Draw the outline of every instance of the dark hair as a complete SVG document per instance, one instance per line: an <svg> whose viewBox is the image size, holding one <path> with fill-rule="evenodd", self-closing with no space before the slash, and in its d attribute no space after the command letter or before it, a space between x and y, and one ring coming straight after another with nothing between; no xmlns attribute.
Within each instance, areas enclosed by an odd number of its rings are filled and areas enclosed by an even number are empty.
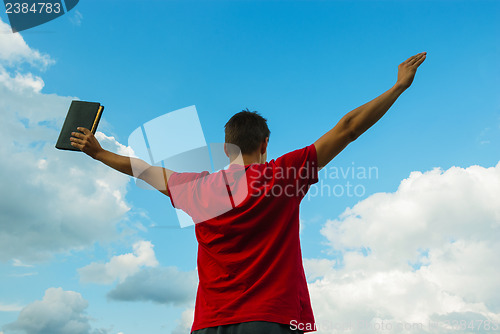
<svg viewBox="0 0 500 334"><path fill-rule="evenodd" d="M270 131L267 125L267 120L260 115L257 111L251 111L247 109L233 115L225 125L225 142L236 145L240 149L242 154L249 154L255 152L266 138L270 136ZM229 150L232 154L235 150Z"/></svg>

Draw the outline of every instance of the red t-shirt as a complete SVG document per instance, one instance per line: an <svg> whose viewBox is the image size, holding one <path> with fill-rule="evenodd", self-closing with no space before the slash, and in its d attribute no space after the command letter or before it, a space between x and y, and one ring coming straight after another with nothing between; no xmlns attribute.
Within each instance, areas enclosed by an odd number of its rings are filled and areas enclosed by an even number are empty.
<svg viewBox="0 0 500 334"><path fill-rule="evenodd" d="M301 149L293 151L263 164L240 165L232 164L225 170L214 173L175 173L170 176L168 187L172 204L190 215L196 224L195 232L198 243L198 272L199 280L192 331L209 327L252 321L267 321L290 325L292 321L296 323L309 324L314 329L314 319L302 259L299 235L299 205L310 186L318 181L317 155L314 144Z"/></svg>

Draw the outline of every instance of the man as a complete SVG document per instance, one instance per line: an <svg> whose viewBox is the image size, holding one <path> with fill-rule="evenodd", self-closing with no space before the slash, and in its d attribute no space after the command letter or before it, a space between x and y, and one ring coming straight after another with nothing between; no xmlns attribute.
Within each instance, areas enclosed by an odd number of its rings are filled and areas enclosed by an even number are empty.
<svg viewBox="0 0 500 334"><path fill-rule="evenodd" d="M310 185L318 181L318 170L325 166L348 145L379 120L399 97L412 83L417 69L427 57L424 52L411 57L399 65L397 81L393 87L375 99L349 112L329 131L311 145L267 162L267 147L270 133L265 119L255 112L243 111L233 116L225 126L226 142L225 151L231 162L227 169L214 173L177 173L169 169L152 166L141 160L117 155L101 148L98 142L88 129L77 128L84 133L73 132L72 144L93 158L123 173L142 179L169 197L173 205L189 214L196 223L195 230L198 243L198 269L199 281L192 334L217 334L302 333L316 330L302 261L299 236L299 205Z"/></svg>

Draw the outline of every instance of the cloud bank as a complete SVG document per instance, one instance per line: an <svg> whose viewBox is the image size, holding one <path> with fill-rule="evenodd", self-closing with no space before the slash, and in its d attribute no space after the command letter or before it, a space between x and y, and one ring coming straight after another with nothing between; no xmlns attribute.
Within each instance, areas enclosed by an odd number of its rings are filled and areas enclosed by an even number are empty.
<svg viewBox="0 0 500 334"><path fill-rule="evenodd" d="M343 328L358 333L372 333L378 330L372 326L391 323L394 331L400 327L413 325L414 333L444 333L450 330L449 325L461 326L465 323L475 326L474 332L483 333L491 331L485 328L488 321L500 323L500 300L498 255L500 251L500 163L494 167L486 168L479 166L464 168L453 167L445 171L437 169L423 173L414 172L402 182L396 192L375 194L346 210L338 219L327 221L321 231L328 241L331 251L342 254L339 263L332 262L330 266L324 259L312 259L305 261L306 272L312 282L309 286L317 323L321 333L335 333L335 326L355 326Z"/></svg>
<svg viewBox="0 0 500 334"><path fill-rule="evenodd" d="M154 252L152 243L148 241L138 241L133 246L133 252L112 257L108 263L92 263L78 270L82 282L89 283L109 284L118 279L121 282L127 277L138 272L141 267L156 267L158 263Z"/></svg>
<svg viewBox="0 0 500 334"><path fill-rule="evenodd" d="M92 329L90 323L90 319L84 310L88 307L88 303L79 293L72 291L66 291L61 288L50 288L45 291L44 299L35 301L22 309L17 320L15 322L5 325L3 328L6 334L10 333L43 334L47 333L54 334L104 334L108 331L101 329Z"/></svg>
<svg viewBox="0 0 500 334"><path fill-rule="evenodd" d="M129 276L121 283L120 283L112 290L107 295L109 299L119 301L149 301L160 304L179 306L185 306L193 304L197 285L197 276L196 271L184 272L180 271L175 267L161 267L159 268L146 268L133 275Z"/></svg>
<svg viewBox="0 0 500 334"><path fill-rule="evenodd" d="M3 118L0 124L0 157L0 171L2 186L0 190L0 261L18 260L28 263L48 259L52 254L86 247L97 241L109 240L116 236L116 224L125 217L130 208L125 200L126 188L130 178L114 171L78 152L59 151L53 147L70 103L75 98L42 93L44 83L42 78L32 73L44 69L54 63L50 57L30 48L19 34L12 34L7 24L0 20L0 109ZM98 132L97 136L103 146L114 151L123 152L129 150L112 138Z"/></svg>

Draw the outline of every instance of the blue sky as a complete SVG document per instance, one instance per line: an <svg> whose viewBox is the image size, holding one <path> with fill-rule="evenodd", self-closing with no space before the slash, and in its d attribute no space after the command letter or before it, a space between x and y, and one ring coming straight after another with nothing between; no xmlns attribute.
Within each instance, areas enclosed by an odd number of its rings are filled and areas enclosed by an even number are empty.
<svg viewBox="0 0 500 334"><path fill-rule="evenodd" d="M399 99L384 118L330 163L329 168L376 168L379 176L368 179L324 179L322 184L330 187L350 181L364 190L362 196L316 196L304 200L301 208L303 257L310 260L305 271L324 270L319 279L349 267L344 256L359 244L371 250L371 238L353 242L339 239L344 248L334 248L328 222L348 223L340 214L360 202L370 204L376 193L395 194L402 181L415 171L428 172L437 167L445 171L456 165L466 174L470 166L495 167L499 161L500 134L499 59L500 3L493 1L145 1L106 1L81 1L74 10L53 21L21 33L26 45L52 59L49 66L33 65L44 61L31 54L33 61L3 55L2 67L10 76L31 74L44 82L44 88L33 93L19 93L20 105L24 94L46 101L57 99L58 103L44 115L18 112L20 117L37 120L27 131L36 139L36 126L43 126L42 120L62 120L72 97L102 103L106 107L99 131L114 138L109 145L117 150L120 143L126 146L129 134L142 124L165 113L192 105L196 106L207 142L223 142L223 126L230 116L244 108L260 111L267 119L271 130L269 159L310 144L331 128L347 112L383 93L395 83L398 64L418 52L427 51L427 59L419 69L413 84ZM177 321L188 306L148 300L131 302L108 300L105 295L120 283L84 283L79 270L93 262L106 264L115 256L132 252L133 245L140 241L152 243L158 264L154 268L177 267L179 276L196 269L196 244L193 228L179 229L169 200L158 193L141 189L127 179L113 179L109 186L122 194L130 210L114 216L108 237L89 237L85 242L73 244L69 241L41 259L5 251L0 265L1 305L14 305L10 311L0 311L0 332L3 324L15 322L23 308L41 298L51 286L77 292L87 301L91 327L112 333L171 333L178 326ZM27 152L50 162L51 156L64 160L65 166L94 166L98 163L72 153L55 151L49 138L43 138L45 149L19 148L16 154ZM469 294L457 288L453 296L484 303L495 316L500 317L499 300ZM442 183L433 179L423 193L438 184L457 188L447 194L476 194L450 175L450 182ZM421 244L425 259L450 246L444 241L439 244ZM2 31L3 47L7 49L12 45L8 31ZM490 206L475 206L476 210L496 210L494 201ZM461 239L443 227L442 236ZM338 262L327 270L321 260ZM485 219L485 226L494 226L499 221ZM90 174L80 184L95 182ZM15 266L15 258L31 267ZM464 236L464 250L473 243ZM86 212L92 221L98 212ZM0 17L7 24L7 16L2 10ZM488 233L499 236L496 227ZM148 266L143 263L138 270L146 270ZM431 219L443 220L438 213ZM12 144L16 137L5 137ZM34 175L16 175L28 179ZM4 189L2 199L10 195ZM0 224L7 231L5 219Z"/></svg>

